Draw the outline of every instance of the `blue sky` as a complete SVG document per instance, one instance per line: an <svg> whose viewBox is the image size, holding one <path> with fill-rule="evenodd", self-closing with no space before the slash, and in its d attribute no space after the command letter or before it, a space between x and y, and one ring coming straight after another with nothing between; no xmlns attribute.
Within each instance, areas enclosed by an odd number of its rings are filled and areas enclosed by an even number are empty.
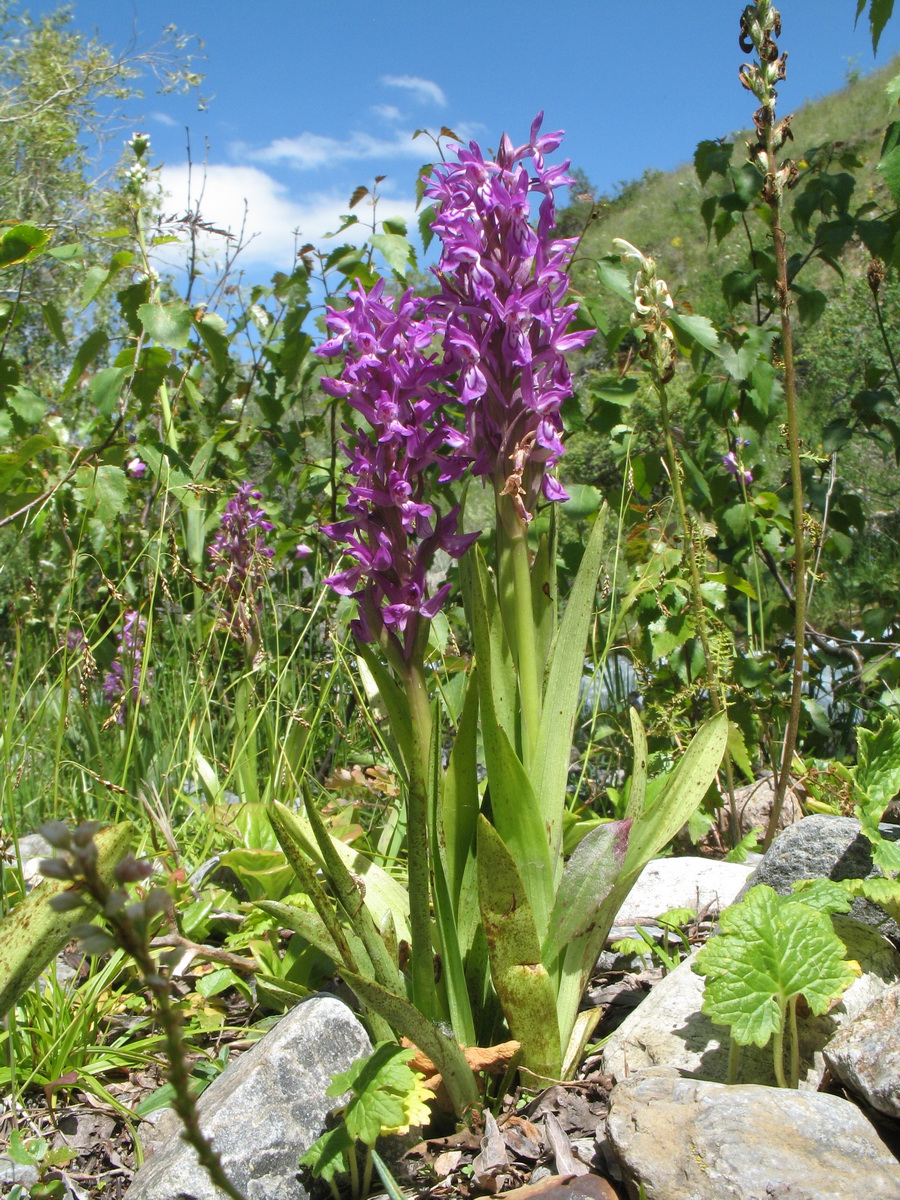
<svg viewBox="0 0 900 1200"><path fill-rule="evenodd" d="M254 280L291 265L296 227L304 240L319 242L335 227L353 189L384 173L382 215L413 217L416 168L431 157L426 139L410 140L413 129L444 125L493 147L504 129L520 142L537 110L546 110L545 128L567 130L562 152L603 191L652 167L666 170L690 159L699 139L720 137L749 124L753 98L738 83L740 0L558 0L555 5L531 0L278 0L73 0L74 24L119 48L152 44L170 23L202 39L205 109L198 109L197 95L156 95L150 85L133 115L149 135L175 210L187 207L186 126L197 164L208 154L203 215L216 225L238 229L248 202L247 231L257 235L242 256L243 269ZM855 0L783 0L781 49L788 49L788 77L779 94L781 115L844 84L848 70L885 64L900 45L900 19L887 25L876 64L864 19L854 31ZM33 14L55 6L32 3Z"/></svg>

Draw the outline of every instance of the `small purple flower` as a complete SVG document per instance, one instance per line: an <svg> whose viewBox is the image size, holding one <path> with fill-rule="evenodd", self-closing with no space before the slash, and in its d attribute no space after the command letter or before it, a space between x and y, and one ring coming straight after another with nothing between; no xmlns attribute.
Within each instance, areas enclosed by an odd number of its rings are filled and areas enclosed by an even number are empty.
<svg viewBox="0 0 900 1200"><path fill-rule="evenodd" d="M722 457L722 462L729 474L737 478L742 478L744 483L748 485L753 482L752 471L742 468L738 461L734 451L730 451ZM745 442L742 444L750 444Z"/></svg>
<svg viewBox="0 0 900 1200"><path fill-rule="evenodd" d="M138 480L143 479L147 469L146 465L139 457L133 457L126 465L126 471L132 478Z"/></svg>
<svg viewBox="0 0 900 1200"><path fill-rule="evenodd" d="M262 498L262 493L247 481L239 485L236 493L227 503L221 517L220 527L209 547L210 559L220 571L218 582L228 598L222 606L222 615L226 629L241 640L250 643L255 641L259 603L257 594L265 582L268 562L274 554L274 549L266 545L266 534L275 527L267 518L265 512L254 503Z"/></svg>
<svg viewBox="0 0 900 1200"><path fill-rule="evenodd" d="M299 560L304 560L313 554L313 549L308 545L304 543L299 543L295 548L294 555Z"/></svg>
<svg viewBox="0 0 900 1200"><path fill-rule="evenodd" d="M568 498L550 471L564 452L560 408L573 391L566 353L589 342L593 331L567 332L578 306L564 303L575 239L552 239L555 218L554 189L572 183L566 173L568 162L549 167L543 157L561 144L561 131L539 136L542 112L532 124L528 142L516 148L504 134L495 160L486 160L476 142L456 150L458 165L440 165L425 191L436 203L437 213L432 228L444 244L436 275L443 288L435 306L443 318L445 363L458 373L458 392L466 413L466 451L473 457L472 473L493 479L498 494L510 495L522 520L530 521L539 492L549 501ZM530 224L532 194L542 196L536 231ZM524 160L532 159L534 175L525 168Z"/></svg>
<svg viewBox="0 0 900 1200"><path fill-rule="evenodd" d="M123 724L127 703L137 704L139 697L142 703L147 704L147 697L140 697L140 686L142 672L143 652L147 621L134 610L127 610L124 615L122 631L117 634L117 652L102 682L102 690L105 702L116 709L114 715L116 723ZM152 681L152 669L147 669L144 676L147 685Z"/></svg>

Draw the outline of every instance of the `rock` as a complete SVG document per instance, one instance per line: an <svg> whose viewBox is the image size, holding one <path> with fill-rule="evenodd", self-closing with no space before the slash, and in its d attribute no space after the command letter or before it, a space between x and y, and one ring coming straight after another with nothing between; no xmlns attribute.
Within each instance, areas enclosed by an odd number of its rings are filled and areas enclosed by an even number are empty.
<svg viewBox="0 0 900 1200"><path fill-rule="evenodd" d="M603 1049L602 1070L620 1080L632 1073L656 1066L671 1067L700 1080L727 1081L730 1039L726 1027L715 1025L701 1010L705 981L691 970L697 951L654 986L645 1000L616 1028ZM816 1090L824 1074L823 1049L839 1027L858 1016L900 976L900 953L874 929L848 917L834 917L835 928L847 946L848 957L859 962L863 973L845 992L838 1003L827 1014L801 1016L798 1022L801 1061L800 1088ZM763 1048L742 1047L738 1078L741 1083L775 1083L771 1044Z"/></svg>
<svg viewBox="0 0 900 1200"><path fill-rule="evenodd" d="M326 1115L338 1102L324 1095L334 1073L344 1070L372 1049L363 1027L344 1004L332 997L320 996L302 1002L210 1085L198 1102L202 1129L222 1156L225 1171L248 1200L305 1200L309 1193L298 1180L298 1160L323 1130ZM140 1168L126 1194L129 1200L175 1200L185 1192L200 1200L222 1200L223 1192L213 1187L192 1151L175 1131Z"/></svg>
<svg viewBox="0 0 900 1200"><path fill-rule="evenodd" d="M755 828L766 831L775 794L773 776L769 774L751 784L735 789L734 796L740 835L744 836ZM779 832L804 818L800 801L807 794L802 787L794 786L787 789L778 823ZM727 800L719 810L717 822L723 832L728 830L730 825L730 806Z"/></svg>
<svg viewBox="0 0 900 1200"><path fill-rule="evenodd" d="M639 921L647 927L662 913L674 907L694 908L698 912L709 906L714 915L733 902L753 869L751 865L733 863L697 856L654 859L645 867L618 913L610 937L614 939L635 935L635 925Z"/></svg>
<svg viewBox="0 0 900 1200"><path fill-rule="evenodd" d="M824 1050L824 1058L831 1071L842 1084L874 1108L900 1120L900 984L895 984L884 992L853 1020L844 1024L832 1038Z"/></svg>
<svg viewBox="0 0 900 1200"><path fill-rule="evenodd" d="M646 1200L858 1200L862 1197L896 1200L900 1197L900 1164L859 1110L850 1102L832 1095L748 1085L730 1086L681 1078L674 1071L656 1070L621 1081L611 1094L607 1133L633 1198L642 1184Z"/></svg>
<svg viewBox="0 0 900 1200"><path fill-rule="evenodd" d="M854 818L815 814L804 818L779 834L747 881L741 895L756 884L767 884L781 895L789 894L793 883L799 880L824 877L837 881L850 878L865 878L880 873L873 866L870 843L862 833L859 821ZM900 929L879 906L857 897L850 913L856 919L879 927L886 935L900 943ZM879 828L885 837L900 839L900 826L884 825Z"/></svg>
<svg viewBox="0 0 900 1200"><path fill-rule="evenodd" d="M0 1183L12 1185L17 1184L26 1190L24 1194L29 1195L28 1189L39 1180L39 1172L33 1164L17 1164L8 1154L0 1154Z"/></svg>

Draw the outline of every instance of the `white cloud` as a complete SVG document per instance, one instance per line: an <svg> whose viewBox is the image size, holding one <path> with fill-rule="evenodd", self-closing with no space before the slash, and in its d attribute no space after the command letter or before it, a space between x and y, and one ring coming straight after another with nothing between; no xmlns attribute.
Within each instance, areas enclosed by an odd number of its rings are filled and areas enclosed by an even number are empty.
<svg viewBox="0 0 900 1200"><path fill-rule="evenodd" d="M200 207L202 220L239 236L243 227L246 246L237 260L237 266L263 265L284 270L291 268L297 246L308 242L328 248L345 241L357 243L363 241L367 231L364 225L351 227L334 242L325 237L339 227L341 215L347 212L347 196L342 192L318 192L296 200L288 188L257 167L213 164L205 167L205 185ZM165 211L182 213L188 205L188 168L186 163L162 168L162 184L172 201ZM386 197L379 202L378 214L382 218L401 216L413 232L417 216L412 200ZM225 257L226 240L213 234L201 234L200 245L204 253L219 261ZM201 172L195 166L192 181L195 198L201 182ZM363 223L368 215L362 204L356 211Z"/></svg>
<svg viewBox="0 0 900 1200"><path fill-rule="evenodd" d="M279 138L259 149L251 149L242 143L230 147L235 157L265 164L283 164L302 170L331 166L341 162L367 160L388 160L400 158L410 158L418 160L422 159L422 144L413 140L411 131L397 131L390 139L356 131L343 140L307 132L288 138Z"/></svg>
<svg viewBox="0 0 900 1200"><path fill-rule="evenodd" d="M447 106L447 99L441 87L433 81L419 77L405 75L401 76L386 75L381 77L381 83L386 86L403 88L413 93L414 98L420 102L434 104L442 108Z"/></svg>
<svg viewBox="0 0 900 1200"><path fill-rule="evenodd" d="M371 111L386 120L391 121L400 120L402 116L401 112L396 106L385 104L373 105Z"/></svg>
<svg viewBox="0 0 900 1200"><path fill-rule="evenodd" d="M166 113L157 111L150 114L152 120L167 127L174 127L179 124L176 120Z"/></svg>

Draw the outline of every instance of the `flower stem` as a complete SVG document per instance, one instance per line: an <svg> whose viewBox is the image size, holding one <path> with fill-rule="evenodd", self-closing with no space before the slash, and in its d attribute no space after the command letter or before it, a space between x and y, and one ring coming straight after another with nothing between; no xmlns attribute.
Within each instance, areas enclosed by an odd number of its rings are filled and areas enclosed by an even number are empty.
<svg viewBox="0 0 900 1200"><path fill-rule="evenodd" d="M408 769L407 814L407 861L410 909L412 999L417 1008L430 1018L438 1016L431 933L429 836L428 831L428 769L432 731L432 719L421 657L407 664L405 686L413 732L413 749Z"/></svg>
<svg viewBox="0 0 900 1200"><path fill-rule="evenodd" d="M794 650L790 707L770 817L762 845L763 853L767 850L777 830L792 765L800 721L804 672L807 604L806 563L804 533L804 507L799 428L795 377L785 234L782 224L781 190L776 181L776 158L774 113L766 109L766 150L770 169L763 188L772 213L772 233L777 275L776 289L779 301L784 378L784 390L792 497L792 519L794 550L793 582L794 588Z"/></svg>
<svg viewBox="0 0 900 1200"><path fill-rule="evenodd" d="M723 704L716 668L710 651L705 606L701 589L702 581L694 537L694 527L688 513L681 482L681 469L671 430L666 385L660 380L654 380L660 403L661 418L672 485L684 542L690 577L692 602L697 632L701 644L711 699L715 712L722 711ZM734 792L733 770L730 754L726 748L724 765L729 802L729 815L731 836L734 845L740 839Z"/></svg>
<svg viewBox="0 0 900 1200"><path fill-rule="evenodd" d="M532 749L536 743L541 717L541 696L532 601L531 565L529 553L527 524L515 511L509 497L500 497L498 504L498 522L502 534L499 569L501 611L507 631L511 631L517 668L522 716L521 742L523 764L528 767Z"/></svg>

